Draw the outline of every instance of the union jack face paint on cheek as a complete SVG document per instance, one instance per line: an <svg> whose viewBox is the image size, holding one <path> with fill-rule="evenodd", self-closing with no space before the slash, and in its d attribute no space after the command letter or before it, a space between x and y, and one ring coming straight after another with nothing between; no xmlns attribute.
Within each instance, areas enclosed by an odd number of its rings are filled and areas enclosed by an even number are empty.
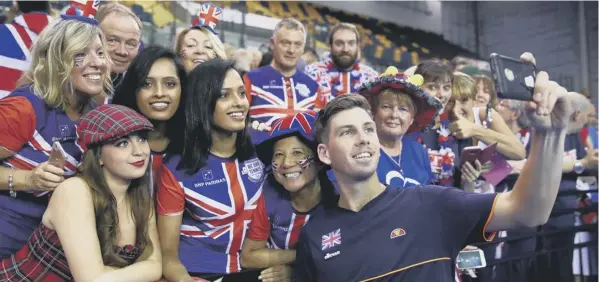
<svg viewBox="0 0 599 282"><path fill-rule="evenodd" d="M314 161L314 156L310 155L309 155L298 160L297 163L302 169L307 169ZM272 168L273 171L277 172L279 167L279 164L275 161L274 160L271 164Z"/></svg>
<svg viewBox="0 0 599 282"><path fill-rule="evenodd" d="M302 169L306 169L306 168L310 167L310 166L314 161L314 156L310 155L308 156L307 156L298 160L298 164Z"/></svg>

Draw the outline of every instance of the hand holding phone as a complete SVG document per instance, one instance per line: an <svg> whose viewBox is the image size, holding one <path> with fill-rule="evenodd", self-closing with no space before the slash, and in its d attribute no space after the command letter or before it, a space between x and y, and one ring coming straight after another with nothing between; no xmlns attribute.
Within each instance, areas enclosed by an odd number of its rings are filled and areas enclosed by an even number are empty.
<svg viewBox="0 0 599 282"><path fill-rule="evenodd" d="M484 254L482 250L478 249L479 250L473 250L463 251L459 252L456 262L459 269L469 269L482 268L486 267L486 260Z"/></svg>
<svg viewBox="0 0 599 282"><path fill-rule="evenodd" d="M66 162L66 153L61 145L58 141L53 142L53 143L49 158L48 163L53 165L59 168L64 169Z"/></svg>
<svg viewBox="0 0 599 282"><path fill-rule="evenodd" d="M532 101L533 91L535 86L536 72L536 66L531 62L527 62L494 53L490 55L490 62L491 70L495 84L497 95L500 99L508 99L526 101Z"/></svg>

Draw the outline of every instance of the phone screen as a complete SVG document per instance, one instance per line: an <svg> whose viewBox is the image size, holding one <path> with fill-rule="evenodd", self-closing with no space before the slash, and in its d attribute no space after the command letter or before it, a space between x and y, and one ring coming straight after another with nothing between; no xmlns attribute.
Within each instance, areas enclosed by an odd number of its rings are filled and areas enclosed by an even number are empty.
<svg viewBox="0 0 599 282"><path fill-rule="evenodd" d="M52 146L52 149L49 158L48 163L60 168L64 168L66 162L66 158L65 153L62 147L58 141L55 141Z"/></svg>
<svg viewBox="0 0 599 282"><path fill-rule="evenodd" d="M463 251L458 254L457 261L458 268L461 269L478 268L485 267L486 265L483 252L478 250L476 251Z"/></svg>

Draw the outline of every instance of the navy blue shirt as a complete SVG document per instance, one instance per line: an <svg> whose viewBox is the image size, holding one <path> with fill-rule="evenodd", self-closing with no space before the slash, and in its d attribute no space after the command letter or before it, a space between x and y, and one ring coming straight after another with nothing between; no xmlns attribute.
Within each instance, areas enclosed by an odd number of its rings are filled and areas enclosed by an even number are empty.
<svg viewBox="0 0 599 282"><path fill-rule="evenodd" d="M490 217L496 194L475 194L452 188L433 186L417 186L410 189L399 189L390 187L363 207L358 213L338 207L319 210L302 230L296 247L297 251L295 273L297 281L344 281L426 281L453 282L455 271L455 259L459 251L469 244L486 240L484 229Z"/></svg>

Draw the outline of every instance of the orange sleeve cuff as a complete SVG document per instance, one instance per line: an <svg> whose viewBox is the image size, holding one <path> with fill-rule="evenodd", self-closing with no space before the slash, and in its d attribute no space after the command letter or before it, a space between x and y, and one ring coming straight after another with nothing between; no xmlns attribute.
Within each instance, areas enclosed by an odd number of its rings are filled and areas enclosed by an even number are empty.
<svg viewBox="0 0 599 282"><path fill-rule="evenodd" d="M36 115L32 105L25 97L9 97L0 100L0 146L4 147L12 152L18 152L33 136L36 126Z"/></svg>
<svg viewBox="0 0 599 282"><path fill-rule="evenodd" d="M496 194L494 199L492 207L486 222L482 231L482 236L485 241L490 242L495 238L497 232L489 232L491 233L486 232L486 229L492 218L494 213L494 209L495 209L499 194Z"/></svg>

